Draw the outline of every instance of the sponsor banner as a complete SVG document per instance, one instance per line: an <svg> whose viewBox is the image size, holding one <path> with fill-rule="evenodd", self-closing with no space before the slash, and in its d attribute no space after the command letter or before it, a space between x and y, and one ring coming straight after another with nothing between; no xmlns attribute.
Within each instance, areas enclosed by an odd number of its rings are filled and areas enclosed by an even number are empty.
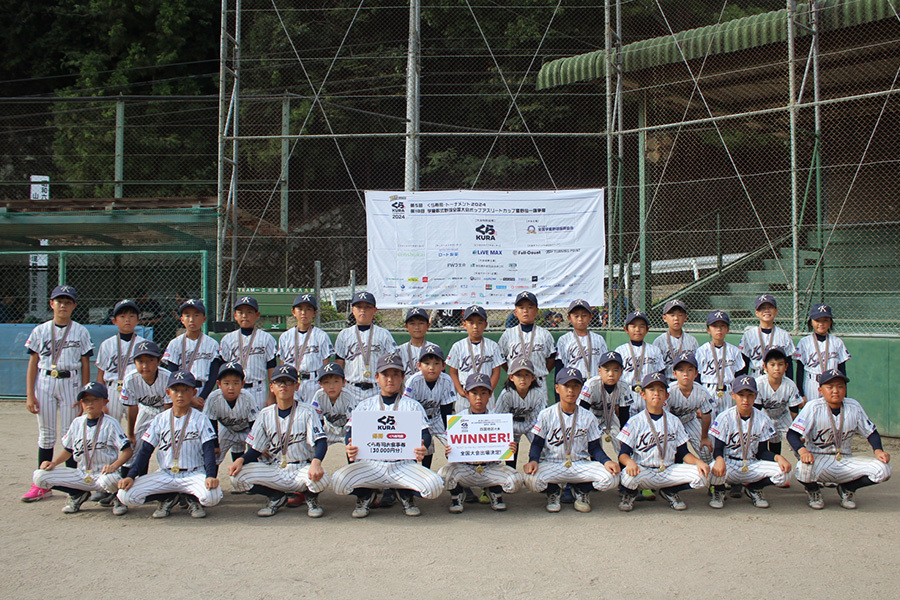
<svg viewBox="0 0 900 600"><path fill-rule="evenodd" d="M424 427L422 414L412 411L361 411L353 410L352 415L352 444L358 447L357 459L394 460L415 459L415 448L422 446L422 431Z"/></svg>
<svg viewBox="0 0 900 600"><path fill-rule="evenodd" d="M564 306L574 299L585 299L592 305L602 305L604 296L605 232L604 190L598 189L552 191L468 191L410 192L366 191L368 255L367 290L375 294L380 308L426 307L433 308L463 307L475 304L491 309L510 309L517 294L527 289L537 295L541 306Z"/></svg>
<svg viewBox="0 0 900 600"><path fill-rule="evenodd" d="M448 462L491 462L511 460L514 454L510 446L512 440L512 414L500 414L454 415L448 418L447 438L450 451L447 457Z"/></svg>

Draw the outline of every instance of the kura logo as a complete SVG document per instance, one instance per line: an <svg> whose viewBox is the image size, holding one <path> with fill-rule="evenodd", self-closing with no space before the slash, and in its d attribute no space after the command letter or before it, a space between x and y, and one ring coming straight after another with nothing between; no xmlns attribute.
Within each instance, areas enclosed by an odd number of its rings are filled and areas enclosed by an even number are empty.
<svg viewBox="0 0 900 600"><path fill-rule="evenodd" d="M496 231L492 224L482 224L474 228L477 234L475 237L476 240L490 240L492 241L496 239Z"/></svg>

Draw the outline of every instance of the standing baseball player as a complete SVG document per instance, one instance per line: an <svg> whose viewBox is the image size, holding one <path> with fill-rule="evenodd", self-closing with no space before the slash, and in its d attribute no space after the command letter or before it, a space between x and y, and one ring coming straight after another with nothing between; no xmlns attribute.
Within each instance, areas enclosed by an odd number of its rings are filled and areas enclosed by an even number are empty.
<svg viewBox="0 0 900 600"><path fill-rule="evenodd" d="M281 365L275 371L271 385L276 402L261 411L247 440L251 448L229 467L233 490L241 492L250 492L265 495L268 499L267 505L256 513L261 517L272 517L287 503L288 494L305 493L308 517L319 518L325 513L318 502L318 495L328 487L329 479L321 464L329 445L318 417L309 405L298 403L295 399L296 389L299 385L295 368L290 365ZM265 454L273 459L273 464L264 464L257 461Z"/></svg>
<svg viewBox="0 0 900 600"><path fill-rule="evenodd" d="M531 291L523 291L516 296L515 305L515 314L520 324L504 331L498 342L502 354L507 364L514 358L518 356L523 356L530 359L534 367L534 374L541 389L546 393L546 377L555 366L556 344L551 334L544 328L534 323L538 313L538 305L536 296Z"/></svg>
<svg viewBox="0 0 900 600"><path fill-rule="evenodd" d="M335 347L335 360L344 370L346 379L349 384L348 391L354 393L361 399L375 394L375 367L379 358L396 350L396 342L387 330L373 323L377 311L376 300L373 294L366 292L357 292L351 302L351 308L356 324L341 331L336 338Z"/></svg>
<svg viewBox="0 0 900 600"><path fill-rule="evenodd" d="M846 363L851 357L842 340L830 333L833 326L833 317L831 309L827 304L816 304L810 308L807 325L813 332L799 341L793 357L798 361L797 368L796 381L805 400L809 401L819 397L817 376L832 369L836 369L846 375Z"/></svg>
<svg viewBox="0 0 900 600"><path fill-rule="evenodd" d="M426 310L420 307L413 307L407 313L405 319L405 326L410 336L410 340L399 346L399 352L405 368L405 374L409 377L419 372L419 358L423 347L428 344L426 337L430 324L429 316Z"/></svg>
<svg viewBox="0 0 900 600"><path fill-rule="evenodd" d="M155 342L144 340L135 347L133 354L135 370L125 378L121 398L127 414L126 434L133 447L138 448L143 435L157 415L167 408L171 401L166 391L171 373L160 366L160 351Z"/></svg>
<svg viewBox="0 0 900 600"><path fill-rule="evenodd" d="M709 481L712 485L712 497L709 503L710 507L719 509L724 507L725 497L724 484L741 485L744 492L757 508L768 508L769 504L761 490L768 485L783 485L789 478L792 467L785 458L770 451L765 443L778 435L771 419L763 412L753 407L757 396L756 380L751 375L741 375L735 381L732 392L735 405L718 415L709 430L711 437L716 441L713 453L715 461L711 466Z"/></svg>
<svg viewBox="0 0 900 600"><path fill-rule="evenodd" d="M621 476L621 487L622 495L618 510L632 511L639 489L655 489L670 505L673 510L684 510L688 507L679 497L680 492L689 488L700 489L708 486L709 465L688 451L688 437L680 420L663 409L668 397L668 381L662 372L646 374L641 382L641 394L646 406L645 410L631 418L622 428L617 437L621 443L619 461L624 467Z"/></svg>
<svg viewBox="0 0 900 600"><path fill-rule="evenodd" d="M345 382L343 369L336 363L326 363L319 372L319 381L320 389L316 392L310 405L317 414L327 437L328 445L339 444L344 444L346 439L346 426L354 409L360 400L354 395L345 392Z"/></svg>
<svg viewBox="0 0 900 600"><path fill-rule="evenodd" d="M601 356L607 353L607 346L603 337L596 333L589 331L589 327L594 314L587 300L579 299L571 302L568 308L567 317L574 330L563 335L557 340L556 370L569 367L578 369L589 379L597 375L599 366L598 362Z"/></svg>
<svg viewBox="0 0 900 600"><path fill-rule="evenodd" d="M860 488L884 482L891 476L890 455L883 450L880 435L858 401L846 397L848 377L838 369L831 369L819 375L819 398L806 403L792 424L787 436L789 444L800 456L795 468L795 476L806 488L810 508L819 510L825 507L820 490L820 483L836 483L841 506L846 509L855 509L854 493ZM855 433L865 437L874 451L874 458L855 457L852 453L852 440Z"/></svg>
<svg viewBox="0 0 900 600"><path fill-rule="evenodd" d="M118 334L103 341L99 346L96 361L98 381L105 384L109 395L109 400L107 406L108 413L112 418L121 421L125 413L120 397L125 377L134 370L133 363L133 348L145 339L134 332L138 322L139 309L133 301L125 299L118 302L113 309L112 323L118 328Z"/></svg>
<svg viewBox="0 0 900 600"><path fill-rule="evenodd" d="M275 338L267 332L255 327L260 315L258 301L251 296L242 296L235 304L234 317L240 329L228 333L222 339L219 346L219 356L222 362L238 362L243 369L245 387L255 399L257 412L266 406L270 398L268 382L277 363L276 358L277 344Z"/></svg>
<svg viewBox="0 0 900 600"><path fill-rule="evenodd" d="M243 369L238 362L229 362L222 365L217 375L218 388L209 395L203 409L203 414L210 419L217 437L217 463L221 464L230 450L233 462L245 453L247 437L258 415L256 399L245 387Z"/></svg>
<svg viewBox="0 0 900 600"><path fill-rule="evenodd" d="M756 400L756 407L764 411L769 418L773 421L777 435L768 440L768 449L776 454L781 454L782 439L787 432L793 420L797 415L803 404L799 391L794 382L785 377L787 365L790 361L780 348L770 348L764 356L764 373L756 378L758 393Z"/></svg>
<svg viewBox="0 0 900 600"><path fill-rule="evenodd" d="M663 319L668 327L667 331L654 340L653 345L662 352L666 375L670 382L676 381L673 372L673 363L676 357L685 352L695 352L699 346L698 341L690 334L684 331L683 327L687 319L687 308L685 303L677 298L666 303L663 308Z"/></svg>
<svg viewBox="0 0 900 600"><path fill-rule="evenodd" d="M313 325L318 308L316 295L302 292L295 297L292 309L292 313L298 325L281 335L278 341L278 354L282 363L292 365L297 371L300 383L296 398L298 402L310 403L319 390L318 375L334 354L334 349L328 334Z"/></svg>
<svg viewBox="0 0 900 600"><path fill-rule="evenodd" d="M583 388L579 400L581 406L589 410L596 418L605 442L611 444L614 456L618 456L620 447L617 437L622 423L629 421L629 408L633 405L635 395L629 386L621 380L623 369L623 358L616 352L607 351L599 360L599 375L588 379Z"/></svg>
<svg viewBox="0 0 900 600"><path fill-rule="evenodd" d="M419 464L426 454L426 449L431 443L431 435L426 424L426 415L422 405L415 401L401 396L404 378L403 364L399 354L386 354L379 357L376 370L379 393L364 400L357 406L356 411L415 411L422 415L422 445L415 450L416 460L385 461L372 459L357 460L358 447L353 444L352 433L352 418L347 427L346 452L350 463L335 472L332 479L334 492L339 495L354 494L357 498L356 507L352 513L353 518L363 518L368 516L378 489L397 489L406 516L419 516L421 512L414 502L414 493L418 492L425 499L435 499L442 493L444 482L437 474Z"/></svg>
<svg viewBox="0 0 900 600"><path fill-rule="evenodd" d="M499 381L500 373L505 360L498 344L483 334L487 326L487 313L482 306L472 305L465 309L462 316L463 325L467 332L467 337L454 343L447 358L448 373L452 379L459 398L455 402L455 413L463 410L469 405L463 384L470 374L483 373L489 375L494 389Z"/></svg>
<svg viewBox="0 0 900 600"><path fill-rule="evenodd" d="M132 456L132 448L118 420L103 414L107 401L107 391L103 383L91 382L82 388L77 397L84 414L74 419L62 441L63 451L52 460L44 462L33 475L34 486L44 489L55 489L70 495L62 512L68 514L78 512L85 501L95 492L116 494L117 484L121 477L118 470ZM114 515L126 514L127 508L116 500L113 510ZM72 458L77 461L77 468L58 466Z"/></svg>
<svg viewBox="0 0 900 600"><path fill-rule="evenodd" d="M93 346L86 328L71 319L76 305L75 287L64 285L52 289L49 303L54 315L53 319L34 327L25 344L29 357L26 375L26 409L36 415L39 429L38 446L38 466L52 459L58 432L66 432L77 414L77 395L80 388L88 383L90 376L90 358L93 353ZM34 502L51 495L50 489L33 485L21 498L25 502ZM76 461L70 458L66 463L68 467L76 467Z"/></svg>
<svg viewBox="0 0 900 600"><path fill-rule="evenodd" d="M712 417L731 406L731 400L730 391L732 382L736 376L747 372L749 362L737 347L724 340L730 329L730 315L724 311L712 311L707 318L707 330L710 336L710 342L704 344L696 351L695 356L700 376L700 381L713 396L716 406Z"/></svg>
<svg viewBox="0 0 900 600"><path fill-rule="evenodd" d="M440 346L427 342L422 348L416 364L418 369L414 375L407 377L403 397L420 403L426 414L426 423L432 436L432 440L437 439L446 446L446 420L453 412L456 394L452 380L444 371L444 353ZM433 441L421 463L427 468L431 468L434 451Z"/></svg>
<svg viewBox="0 0 900 600"><path fill-rule="evenodd" d="M590 495L591 490L604 491L615 489L619 481L620 465L608 457L602 449L601 434L596 417L578 404L583 385L583 375L575 368L566 368L555 376L555 388L560 398L559 402L541 411L535 424L529 454L529 462L524 465L525 484L530 491L547 494L546 511L555 513L561 510L562 487L572 483L575 498L574 509L580 512L591 512Z"/></svg>
<svg viewBox="0 0 900 600"><path fill-rule="evenodd" d="M490 407L490 412L498 414L511 414L513 423L513 440L517 445L513 458L506 463L509 467L516 468L518 455L517 449L523 435L527 437L530 443L533 436L533 429L540 413L547 405L547 394L539 387L534 374L534 367L530 359L523 356L519 356L512 360L509 366L508 378L492 407Z"/></svg>
<svg viewBox="0 0 900 600"><path fill-rule="evenodd" d="M645 375L664 371L665 367L662 353L657 347L644 342L649 329L649 322L647 316L639 310L627 314L624 327L630 341L614 349L624 360L622 380L640 395L642 379Z"/></svg>
<svg viewBox="0 0 900 600"><path fill-rule="evenodd" d="M181 304L179 311L180 319L186 331L170 341L162 358L162 367L173 373L180 370L190 371L200 386L200 392L195 398L196 408L202 409L203 402L212 390L215 383L217 371L222 361L219 355L219 344L211 337L203 333L203 327L207 319L206 310L203 302L197 299L190 299Z"/></svg>
<svg viewBox="0 0 900 600"><path fill-rule="evenodd" d="M787 370L788 379L793 379L793 364L789 357L793 356L795 349L792 338L788 332L774 324L778 313L777 302L771 294L763 294L755 299L755 312L760 325L747 328L742 337L739 348L749 361L749 374L755 377L763 374L764 358L768 351L774 348L780 349L788 359Z"/></svg>

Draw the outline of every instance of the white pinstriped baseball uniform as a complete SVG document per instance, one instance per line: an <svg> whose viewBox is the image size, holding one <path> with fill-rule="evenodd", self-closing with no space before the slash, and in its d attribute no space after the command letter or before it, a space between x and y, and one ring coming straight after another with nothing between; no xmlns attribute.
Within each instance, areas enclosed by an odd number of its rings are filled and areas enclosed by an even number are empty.
<svg viewBox="0 0 900 600"><path fill-rule="evenodd" d="M776 461L760 460L756 458L760 443L770 441L778 436L772 421L763 411L753 408L753 419L752 430L748 431L750 425L749 418L743 420L735 405L717 416L709 431L709 436L725 443L724 458L727 473L719 478L710 472L709 481L711 485L736 484L747 484L759 481L767 477L777 486L786 483L791 473L784 474ZM742 440L748 455L745 462L742 452ZM737 419L742 419L739 429ZM747 466L747 472L743 471L743 466Z"/></svg>
<svg viewBox="0 0 900 600"><path fill-rule="evenodd" d="M742 353L737 347L725 341L724 347L715 347L711 341L700 346L695 353L701 383L713 397L716 406L713 412L713 417L733 405L731 394L732 385L735 375L744 365ZM718 385L717 364L722 373L723 394L720 398L717 389Z"/></svg>
<svg viewBox="0 0 900 600"><path fill-rule="evenodd" d="M354 394L361 399L365 398L377 390L375 386L375 368L378 358L397 349L397 344L389 331L373 323L369 328L362 330L356 325L342 330L338 335L335 341L335 355L345 361L344 368L345 378L349 385L345 386L348 392ZM365 390L355 385L357 383L364 383L373 384L372 388ZM368 364L365 358L368 352Z"/></svg>
<svg viewBox="0 0 900 600"><path fill-rule="evenodd" d="M691 393L686 397L680 389L678 383L674 382L669 385L668 390L669 397L664 405L664 409L679 419L684 427L693 450L699 453L702 436L702 423L696 414L698 410L703 414L712 414L716 404L713 398L703 385L694 382ZM643 398L639 395L635 395L635 400L631 407L631 417L645 410L646 406ZM711 459L711 455L705 456L709 453L704 452L703 460Z"/></svg>
<svg viewBox="0 0 900 600"><path fill-rule="evenodd" d="M570 331L561 336L556 343L557 357L562 363L564 367L570 367L578 369L586 378L598 374L600 357L607 352L607 346L603 337L596 333L589 331L587 336L578 336L576 332ZM579 340L582 345L579 347ZM587 356L587 363L584 361Z"/></svg>
<svg viewBox="0 0 900 600"><path fill-rule="evenodd" d="M449 375L442 372L433 386L429 386L421 372L417 372L408 379L403 396L405 398L413 400L421 404L426 414L426 424L432 436L437 438L442 444L446 445L446 428L441 411L442 406L452 404L456 401L457 395L453 382ZM434 452L434 443L427 449L429 454Z"/></svg>
<svg viewBox="0 0 900 600"><path fill-rule="evenodd" d="M802 404L803 400L795 383L784 377L777 390L773 389L768 380L768 376L764 374L756 377L758 393L755 403L756 407L762 407L767 415L773 422L778 435L772 440L779 442L790 427L793 420L789 410Z"/></svg>
<svg viewBox="0 0 900 600"><path fill-rule="evenodd" d="M640 472L635 476L628 475L623 468L621 475L621 482L623 486L632 490L643 489L657 489L686 484L695 489L707 487L707 478L701 475L696 465L688 464L674 464L677 448L688 441L688 437L680 419L664 410L662 415L658 420L654 420L654 426L661 441L666 440L665 454L661 456L656 440L648 424L649 414L646 410L629 419L617 436L619 441L633 449L632 459L636 462ZM668 435L664 433L667 427Z"/></svg>
<svg viewBox="0 0 900 600"><path fill-rule="evenodd" d="M750 360L749 374L755 377L763 374L763 358L768 351L774 348L779 348L789 360L795 353L795 346L789 333L776 325L769 334L762 332L760 326L753 326L746 329L738 346L741 351Z"/></svg>
<svg viewBox="0 0 900 600"><path fill-rule="evenodd" d="M196 341L187 338L185 333L180 335L170 341L161 360L172 365L178 365L178 370L189 371L194 377L198 386L198 390L202 389L209 376L211 362L219 356L219 344L211 337L203 333ZM193 361L189 368L185 361L190 359L193 355ZM184 357L182 353L182 343L184 343Z"/></svg>
<svg viewBox="0 0 900 600"><path fill-rule="evenodd" d="M269 395L267 363L275 359L277 351L277 344L274 337L266 331L259 329L254 329L250 335L245 335L239 329L226 334L222 339L219 346L219 354L223 363L236 362L242 366L244 373L245 389L254 397L257 411L265 407Z"/></svg>
<svg viewBox="0 0 900 600"><path fill-rule="evenodd" d="M618 456L620 445L616 437L620 429L620 423L618 415L618 407L632 406L637 396L625 382L618 381L612 395L607 394L603 383L599 375L586 380L579 398L579 404L588 404L590 411L597 420L604 442L607 436L611 437L608 441L614 450L614 456Z"/></svg>
<svg viewBox="0 0 900 600"><path fill-rule="evenodd" d="M138 413L134 427L135 440L138 447L145 431L156 416L162 412L166 405L170 405L171 401L166 393L167 383L171 374L167 369L159 367L156 378L152 384L147 384L141 375L135 371L126 376L121 395L121 400L124 407L138 406Z"/></svg>
<svg viewBox="0 0 900 600"><path fill-rule="evenodd" d="M454 343L447 357L446 364L458 370L459 383L464 384L469 376L476 373L486 374L490 377L492 371L506 363L499 345L485 336L479 343L470 343L468 336ZM468 399L460 397L455 400L455 413L468 408Z"/></svg>
<svg viewBox="0 0 900 600"><path fill-rule="evenodd" d="M347 393L344 388L333 403L321 387L314 396L310 405L319 417L329 444L345 444L346 426L350 419L350 415L360 400L354 395Z"/></svg>
<svg viewBox="0 0 900 600"><path fill-rule="evenodd" d="M800 340L797 345L793 358L801 362L804 367L804 375L803 388L801 392L808 402L819 397L817 376L830 369L836 369L838 365L852 358L842 340L837 336L828 334L825 342L818 342L815 334L811 333ZM822 356L821 362L819 356L820 352Z"/></svg>
<svg viewBox="0 0 900 600"><path fill-rule="evenodd" d="M500 414L511 414L513 422L513 439L518 443L524 434L530 442L533 436L532 431L540 413L547 406L547 394L538 387L531 387L523 399L515 388L504 386L495 400L489 402L488 410L493 413Z"/></svg>
<svg viewBox="0 0 900 600"><path fill-rule="evenodd" d="M211 392L204 405L203 412L210 420L218 423L219 454L216 462L220 464L225 459L227 452L244 453L247 437L257 417L256 399L246 390L242 389L232 407L228 402L219 388Z"/></svg>
<svg viewBox="0 0 900 600"><path fill-rule="evenodd" d="M407 378L418 373L418 364L422 348L432 343L425 339L421 346L413 346L410 340L398 346L398 352L404 367L404 371Z"/></svg>
<svg viewBox="0 0 900 600"><path fill-rule="evenodd" d="M505 330L499 339L498 344L505 363L510 363L514 358L526 354L528 347L532 351L525 357L532 361L535 377L546 395L546 378L549 373L547 366L547 359L556 355L556 343L552 335L544 328L534 323L531 332L524 332L522 325L519 324Z"/></svg>
<svg viewBox="0 0 900 600"><path fill-rule="evenodd" d="M680 338L672 337L668 331L660 335L651 344L660 350L663 356L663 363L665 367L665 375L669 381L674 381L674 375L673 370L674 364L674 357L684 352L694 352L698 349L699 344L696 338L683 330Z"/></svg>
<svg viewBox="0 0 900 600"><path fill-rule="evenodd" d="M635 374L636 370L640 372L641 378L646 375L663 371L665 367L662 352L656 347L651 344L644 342L639 346L635 346L629 341L614 349L622 358L624 363L622 376L620 380L633 389L635 385ZM630 353L634 351L634 360Z"/></svg>
<svg viewBox="0 0 900 600"><path fill-rule="evenodd" d="M108 399L107 410L110 416L121 421L125 413L120 397L119 382L124 383L125 377L134 371L133 350L146 339L133 332L131 340L126 342L122 340L119 333L105 340L99 345L95 363L98 370L102 370L104 374L103 381L108 391ZM119 356L123 365L123 372L120 377L118 372L119 366Z"/></svg>
<svg viewBox="0 0 900 600"><path fill-rule="evenodd" d="M300 386L295 395L295 400L309 404L320 388L317 380L319 371L322 367L335 353L330 337L323 330L311 325L308 331L301 333L297 327L283 333L278 340L278 355L282 363L294 366L297 370L300 380ZM302 356L298 366L297 355L302 349Z"/></svg>

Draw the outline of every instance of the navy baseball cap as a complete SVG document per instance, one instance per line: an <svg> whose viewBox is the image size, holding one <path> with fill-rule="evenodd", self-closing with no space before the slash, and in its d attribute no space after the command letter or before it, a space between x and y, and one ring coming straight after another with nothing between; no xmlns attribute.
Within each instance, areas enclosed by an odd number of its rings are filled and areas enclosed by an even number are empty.
<svg viewBox="0 0 900 600"><path fill-rule="evenodd" d="M654 373L651 373L644 376L641 382L641 388L646 389L651 385L657 383L661 384L665 389L668 389L669 382L668 381L662 372L658 372Z"/></svg>
<svg viewBox="0 0 900 600"><path fill-rule="evenodd" d="M220 368L217 375L217 381L222 379L226 374L230 373L238 375L243 381L244 377L244 371L240 363L235 361L231 361L223 364Z"/></svg>
<svg viewBox="0 0 900 600"><path fill-rule="evenodd" d="M571 302L568 307L567 314L570 314L574 311L578 309L583 309L589 312L592 312L589 304L586 300L582 299L578 299Z"/></svg>
<svg viewBox="0 0 900 600"><path fill-rule="evenodd" d="M401 371L405 370L402 360L399 354L395 353L388 353L390 354L385 354L379 357L376 364L376 373L382 373L391 369L397 369Z"/></svg>
<svg viewBox="0 0 900 600"><path fill-rule="evenodd" d="M485 309L480 306L473 305L466 308L463 313L462 319L465 320L469 319L471 316L476 315L481 316L487 322L487 315Z"/></svg>
<svg viewBox="0 0 900 600"><path fill-rule="evenodd" d="M408 322L412 319L416 318L420 318L429 321L429 317L427 312L424 308L418 307L414 307L409 310L406 315L404 322Z"/></svg>
<svg viewBox="0 0 900 600"><path fill-rule="evenodd" d="M254 310L259 311L259 306L258 302L254 297L250 296L240 296L234 306L235 310L242 306L251 306Z"/></svg>
<svg viewBox="0 0 900 600"><path fill-rule="evenodd" d="M353 296L353 300L351 302L351 307L359 303L368 303L374 306L377 306L375 297L372 293L368 292L358 292Z"/></svg>
<svg viewBox="0 0 900 600"><path fill-rule="evenodd" d="M283 364L275 369L271 377L271 381L274 382L280 379L289 379L294 382L297 382L299 378L295 367L288 364Z"/></svg>
<svg viewBox="0 0 900 600"><path fill-rule="evenodd" d="M77 395L77 400L79 401L86 395L91 395L99 398L108 399L108 392L107 388L103 383L92 381L83 386Z"/></svg>
<svg viewBox="0 0 900 600"><path fill-rule="evenodd" d="M663 310L663 314L667 314L673 310L677 308L687 312L687 306L682 300L678 299L674 299L665 303Z"/></svg>
<svg viewBox="0 0 900 600"><path fill-rule="evenodd" d="M534 374L534 366L531 360L523 356L519 356L510 361L508 368L508 374L511 375L523 370Z"/></svg>
<svg viewBox="0 0 900 600"><path fill-rule="evenodd" d="M292 308L304 303L309 304L313 307L314 310L318 311L317 299L314 294L305 293L301 293L296 296L293 302Z"/></svg>
<svg viewBox="0 0 900 600"><path fill-rule="evenodd" d="M179 370L171 374L167 384L167 388L171 388L177 385L185 385L189 387L196 388L198 387L195 377L188 371Z"/></svg>
<svg viewBox="0 0 900 600"><path fill-rule="evenodd" d="M810 319L829 318L833 318L832 312L830 306L826 304L817 304L810 307L809 317Z"/></svg>
<svg viewBox="0 0 900 600"><path fill-rule="evenodd" d="M728 313L724 311L713 311L708 314L706 322L707 327L717 322L724 322L725 324L730 326L730 317Z"/></svg>
<svg viewBox="0 0 900 600"><path fill-rule="evenodd" d="M538 303L536 296L532 292L528 291L521 291L516 297L514 305L518 305L520 302L528 301L536 305L537 307Z"/></svg>
<svg viewBox="0 0 900 600"><path fill-rule="evenodd" d="M319 372L318 381L321 381L325 376L332 375L336 375L345 378L345 374L341 364L330 362L325 364Z"/></svg>
<svg viewBox="0 0 900 600"><path fill-rule="evenodd" d="M762 294L755 299L755 308L759 309L760 306L767 303L772 305L773 307L777 308L777 302L775 298L770 294Z"/></svg>
<svg viewBox="0 0 900 600"><path fill-rule="evenodd" d="M565 384L571 381L577 381L583 384L584 382L584 378L580 370L568 366L555 375L555 384Z"/></svg>
<svg viewBox="0 0 900 600"><path fill-rule="evenodd" d="M738 393L742 391L750 391L758 395L758 388L756 380L753 376L746 375L735 378L732 389L733 393Z"/></svg>
<svg viewBox="0 0 900 600"><path fill-rule="evenodd" d="M621 355L617 352L613 351L609 351L601 355L600 360L600 366L606 365L611 362L615 362L621 366L624 366L624 362Z"/></svg>
<svg viewBox="0 0 900 600"><path fill-rule="evenodd" d="M161 353L159 347L155 342L148 340L144 340L136 345L133 352L133 358L146 355L161 358Z"/></svg>
<svg viewBox="0 0 900 600"><path fill-rule="evenodd" d="M638 319L643 320L649 328L649 321L647 317L644 313L639 310L635 310L627 315L624 325L626 326Z"/></svg>
<svg viewBox="0 0 900 600"><path fill-rule="evenodd" d="M673 358L673 369L681 363L688 363L695 367L695 368L699 368L695 355L693 351L684 351L674 357Z"/></svg>
<svg viewBox="0 0 900 600"><path fill-rule="evenodd" d="M188 308L193 308L201 312L205 317L206 313L207 315L205 306L201 300L192 298L185 301L179 308L179 315L183 314L184 310Z"/></svg>
<svg viewBox="0 0 900 600"><path fill-rule="evenodd" d="M481 387L486 388L490 391L492 391L490 376L486 374L479 373L475 373L468 376L464 386L466 391L470 391L476 388Z"/></svg>
<svg viewBox="0 0 900 600"><path fill-rule="evenodd" d="M433 356L438 358L443 361L445 360L444 352L440 346L436 344L430 343L426 343L421 349L419 357L419 361L423 360L427 356Z"/></svg>
<svg viewBox="0 0 900 600"><path fill-rule="evenodd" d="M787 360L787 356L781 348L777 347L773 347L768 350L765 354L763 358L763 363L767 362L773 358L781 358Z"/></svg>
<svg viewBox="0 0 900 600"><path fill-rule="evenodd" d="M849 382L849 378L838 369L832 369L817 375L817 381L820 386L826 383L835 379L841 379L845 382Z"/></svg>
<svg viewBox="0 0 900 600"><path fill-rule="evenodd" d="M140 314L140 311L137 305L134 301L126 299L122 299L114 306L113 313L113 317L117 316L121 312L126 310L130 310L136 313Z"/></svg>
<svg viewBox="0 0 900 600"><path fill-rule="evenodd" d="M51 293L50 298L52 300L59 297L66 297L70 298L74 301L76 301L76 291L73 286L65 285L54 287Z"/></svg>

